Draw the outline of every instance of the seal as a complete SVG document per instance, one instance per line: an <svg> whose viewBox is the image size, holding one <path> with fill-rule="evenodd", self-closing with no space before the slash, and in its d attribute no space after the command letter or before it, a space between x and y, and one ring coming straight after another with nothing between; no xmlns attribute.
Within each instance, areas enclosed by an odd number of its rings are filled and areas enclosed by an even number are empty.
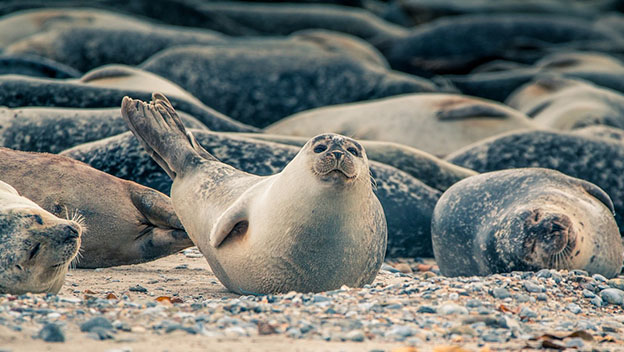
<svg viewBox="0 0 624 352"><path fill-rule="evenodd" d="M150 261L179 251L193 245L184 230L173 209L170 198L161 193L133 182L120 179L97 170L81 162L65 157L52 154L23 152L0 147L0 178L11 185L21 194L56 216L77 212L84 218L84 224L89 230L82 239L81 258L77 266L83 268L93 268L140 263Z"/></svg>
<svg viewBox="0 0 624 352"><path fill-rule="evenodd" d="M425 77L429 77L436 74L465 74L482 64L497 59L508 60L523 63L532 63L552 51L553 47L565 45L566 49L579 49L588 50L614 47L618 47L618 35L611 32L595 28L590 21L562 16L545 14L528 16L521 14L504 14L493 17L487 14L476 14L441 18L417 27L406 35L395 37L382 44L377 46L387 59L393 69ZM523 38L516 40L509 40L509 38Z"/></svg>
<svg viewBox="0 0 624 352"><path fill-rule="evenodd" d="M363 144L369 158L370 171L375 186L374 192L382 204L386 218L388 230L387 257L433 257L430 228L433 209L443 190L459 179L476 173L461 167L455 171L450 163L438 163L436 158L424 153L412 153L413 148L373 148L372 152L382 161L393 162L388 164L371 160L368 149ZM132 133L128 132L102 140L83 144L60 153L60 154L86 163L100 170L123 179L127 179L168 194L171 188L172 180L154 160L146 153ZM215 132L203 130L192 130L193 136L207 151L221 161L237 169L260 176L269 176L281 172L297 154L301 150L299 146L280 144L262 140L263 134L255 134L253 139L243 135Z"/></svg>
<svg viewBox="0 0 624 352"><path fill-rule="evenodd" d="M285 117L301 111L328 105L375 99L399 94L440 91L439 87L428 80L387 69L362 58L337 51L302 49L300 45L287 50L284 46L228 45L215 46L194 46L176 47L161 51L143 63L140 68L156 74L177 84L195 96L205 104L240 122L257 127L265 127Z"/></svg>
<svg viewBox="0 0 624 352"><path fill-rule="evenodd" d="M320 135L310 140L282 172L272 176L262 177L245 173L219 161L205 150L186 129L171 105L163 95L155 93L150 104L124 97L121 110L131 130L152 157L173 180L171 194L174 207L190 237L204 255L218 278L230 290L241 294L250 293L260 294L292 291L315 292L336 289L344 285L360 287L373 281L383 262L387 238L387 229L383 209L372 189L365 150L354 139L332 134Z"/></svg>
<svg viewBox="0 0 624 352"><path fill-rule="evenodd" d="M582 136L603 139L613 142L624 142L624 129L601 125L594 125L586 127L580 128L570 131L571 133Z"/></svg>
<svg viewBox="0 0 624 352"><path fill-rule="evenodd" d="M219 42L225 42L225 36L213 31L169 26L157 26L153 25L146 27L142 22L140 26L104 27L87 24L69 25L44 31L30 36L15 42L8 46L5 51L11 54L27 54L41 56L61 63L83 72L111 63L120 63L130 65L138 65L159 51L178 45L207 45Z"/></svg>
<svg viewBox="0 0 624 352"><path fill-rule="evenodd" d="M323 107L298 113L269 126L263 130L267 133L310 137L324 131L348 135L358 139L394 142L410 146L437 156L443 156L469 144L490 136L518 129L537 128L535 124L525 115L502 104L482 99L453 94L431 93L419 93L387 98L371 101Z"/></svg>
<svg viewBox="0 0 624 352"><path fill-rule="evenodd" d="M557 171L547 169L529 168L491 172L467 178L450 187L441 197L435 208L432 223L432 240L436 261L442 274L448 276L459 276L486 275L516 271L537 271L541 269L571 270L576 269L584 270L591 274L600 274L608 278L617 276L620 272L624 258L624 247L614 216L614 209L610 197L601 189L592 183L565 175Z"/></svg>
<svg viewBox="0 0 624 352"><path fill-rule="evenodd" d="M0 107L0 146L17 150L41 152L57 153L77 145L109 137L127 131L127 126L120 113L119 108L91 109L44 107L8 108ZM187 125L199 129L207 129L204 125L193 117L181 111L180 116Z"/></svg>
<svg viewBox="0 0 624 352"><path fill-rule="evenodd" d="M138 89L127 89L119 87L99 87L88 82L66 81L62 80L37 78L14 75L0 75L0 106L5 106L11 108L35 106L40 107L93 108L107 108L118 107L123 97L128 94L149 99L151 92L145 87ZM254 132L258 130L234 120L195 100L189 100L182 97L175 96L170 99L176 108L193 116L209 128L216 131L247 132Z"/></svg>
<svg viewBox="0 0 624 352"><path fill-rule="evenodd" d="M65 79L66 78L76 78L80 76L80 73L76 70L70 67L45 58L27 55L0 55L0 74L14 74L40 77Z"/></svg>
<svg viewBox="0 0 624 352"><path fill-rule="evenodd" d="M71 261L75 258L79 250L83 228L80 224L79 219L69 220L56 217L27 198L20 196L14 188L5 182L0 181L0 293L22 294L27 292L38 293L44 292L51 293L57 293L62 286Z"/></svg>
<svg viewBox="0 0 624 352"><path fill-rule="evenodd" d="M611 198L614 204L616 212L616 220L620 229L624 229L624 192L622 187L624 171L624 146L620 142L592 137L586 137L575 133L565 132L533 130L514 132L492 137L463 148L449 155L444 159L455 164L480 172L486 172L514 168L539 167L557 170L567 175L588 181L602 188Z"/></svg>
<svg viewBox="0 0 624 352"><path fill-rule="evenodd" d="M519 88L508 97L506 104L532 117L542 127L561 130L569 130L594 125L606 125L620 128L624 128L624 119L622 115L624 111L624 96L618 92L596 86L583 81L548 75L549 76L538 77L533 81Z"/></svg>

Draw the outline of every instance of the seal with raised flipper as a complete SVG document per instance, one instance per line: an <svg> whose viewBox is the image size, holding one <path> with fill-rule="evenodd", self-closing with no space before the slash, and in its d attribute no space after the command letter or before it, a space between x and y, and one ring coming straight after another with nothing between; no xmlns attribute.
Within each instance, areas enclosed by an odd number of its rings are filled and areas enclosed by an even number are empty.
<svg viewBox="0 0 624 352"><path fill-rule="evenodd" d="M602 189L592 183L565 175L555 170L535 168L526 168L492 172L466 178L449 188L441 197L435 208L432 223L432 238L435 257L442 274L449 276L487 275L515 271L536 271L542 269L581 269L590 273L613 277L620 273L624 256L624 250L618 227L614 218L614 208L610 198Z"/></svg>
<svg viewBox="0 0 624 352"><path fill-rule="evenodd" d="M62 286L71 261L75 258L79 250L83 228L78 221L70 220L57 217L42 208L27 198L20 196L14 188L5 182L0 181L0 293L22 294L28 292L39 293L43 292L52 293L57 293Z"/></svg>
<svg viewBox="0 0 624 352"><path fill-rule="evenodd" d="M238 170L219 161L205 150L185 128L172 106L163 95L155 93L150 104L126 97L123 101L121 110L132 131L153 158L173 180L171 191L174 207L190 237L207 259L214 273L225 286L232 291L244 294L260 294L292 291L315 292L336 289L342 286L360 287L373 281L383 261L386 248L387 230L385 218L381 204L373 192L366 153L361 145L353 139L333 134L324 134L312 138L280 173L265 177L252 175Z"/></svg>
<svg viewBox="0 0 624 352"><path fill-rule="evenodd" d="M160 192L138 184L118 178L95 169L81 162L62 156L44 153L22 152L0 147L0 179L10 184L21 194L56 216L65 216L76 213L83 217L83 222L89 230L82 239L81 258L77 263L77 267L88 268L106 267L146 262L175 253L192 245L173 209L170 198Z"/></svg>

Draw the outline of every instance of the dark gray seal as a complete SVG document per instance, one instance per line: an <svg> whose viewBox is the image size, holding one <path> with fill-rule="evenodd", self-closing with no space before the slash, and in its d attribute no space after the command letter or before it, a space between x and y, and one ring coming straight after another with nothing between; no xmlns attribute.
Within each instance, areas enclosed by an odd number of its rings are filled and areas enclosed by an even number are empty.
<svg viewBox="0 0 624 352"><path fill-rule="evenodd" d="M430 222L432 212L441 192L429 186L407 173L387 165L371 161L370 170L376 186L374 190L382 205L387 218L388 234L387 257L431 257L433 254L430 241ZM61 153L65 155L87 163L98 169L121 178L131 180L168 194L171 186L171 180L163 170L149 156L129 132L106 139L77 146ZM245 172L262 176L272 175L281 171L299 151L299 147L280 144L206 131L192 130L193 135L208 152L223 162ZM460 175L451 176L446 180L447 184Z"/></svg>
<svg viewBox="0 0 624 352"><path fill-rule="evenodd" d="M616 212L616 220L620 229L624 231L624 146L620 143L563 132L547 131L521 131L492 137L464 148L448 156L446 160L458 165L472 169L479 172L486 172L514 168L537 167L554 169L570 176L591 182L603 189L612 198Z"/></svg>
<svg viewBox="0 0 624 352"><path fill-rule="evenodd" d="M156 93L149 104L125 97L122 103L121 111L131 130L146 150L173 180L171 192L174 207L190 237L204 255L218 279L231 291L242 294L257 294L280 293L292 291L315 292L337 289L342 286L359 287L372 283L382 265L386 249L387 229L382 206L373 192L365 150L356 140L333 134L319 135L308 142L280 173L264 177L250 174L222 163L200 146L191 133L186 131L182 122L164 96Z"/></svg>
<svg viewBox="0 0 624 352"><path fill-rule="evenodd" d="M193 94L205 104L241 122L258 127L263 127L293 113L321 106L380 98L405 93L430 92L440 90L428 80L392 71L342 53L313 50L282 50L278 48L267 48L223 45L208 47L194 46L168 49L157 54L141 65L141 68L167 78Z"/></svg>
<svg viewBox="0 0 624 352"><path fill-rule="evenodd" d="M96 109L28 107L15 109L0 107L0 146L23 151L58 153L64 150L80 144L98 140L128 131L127 125L122 118L118 108ZM192 128L207 129L204 125L188 114L180 112L181 117L186 125Z"/></svg>
<svg viewBox="0 0 624 352"><path fill-rule="evenodd" d="M598 86L624 93L624 64L614 56L603 53L591 52L565 51L560 53L555 53L542 58L533 65L510 65L509 69L497 69L495 61L491 63L492 70L485 65L479 66L479 70L475 69L472 73L465 75L447 75L434 78L433 81L451 85L466 95L476 96L503 102L518 88L544 75L588 81Z"/></svg>
<svg viewBox="0 0 624 352"><path fill-rule="evenodd" d="M113 63L132 65L138 65L159 51L173 46L189 44L204 45L225 41L226 37L216 32L179 27L157 26L146 27L140 26L125 28L114 28L86 25L73 25L56 28L29 36L13 43L6 48L5 52L13 55L24 54L35 55L48 58L74 68L79 71L84 72L103 65Z"/></svg>
<svg viewBox="0 0 624 352"><path fill-rule="evenodd" d="M516 271L537 271L541 269L573 270L578 269L610 278L619 275L624 258L624 249L619 231L613 216L614 211L611 199L604 191L592 183L565 175L554 170L530 168L491 172L467 178L450 187L442 196L436 206L432 221L432 240L436 261L442 274L448 276L459 276L486 275Z"/></svg>
<svg viewBox="0 0 624 352"><path fill-rule="evenodd" d="M28 292L39 293L43 292L52 293L57 293L63 285L70 263L78 253L83 228L77 221L57 217L42 208L27 198L20 196L14 188L5 182L0 181L0 294L22 294Z"/></svg>
<svg viewBox="0 0 624 352"><path fill-rule="evenodd" d="M133 96L149 98L151 93L147 91L148 87L140 89L104 88L78 82L71 82L59 80L35 78L16 75L5 75L0 77L0 104L10 108L31 106L44 107L91 108L104 108L117 107L125 95L132 94ZM199 120L209 129L219 131L244 132L255 132L257 129L233 120L218 112L198 102L180 97L172 97L171 101L177 109L186 112Z"/></svg>
<svg viewBox="0 0 624 352"><path fill-rule="evenodd" d="M593 45L598 47L605 42L615 46L619 38L612 33L593 28L590 21L553 15L535 15L509 14L497 16L491 16L479 14L442 18L417 27L408 34L391 40L378 46L394 69L426 77L436 74L466 74L479 65L497 59L509 60L526 63L531 63L543 57L555 44L565 45L567 49L581 48L588 51Z"/></svg>
<svg viewBox="0 0 624 352"><path fill-rule="evenodd" d="M163 194L147 187L106 174L78 161L65 157L52 154L23 152L0 147L0 179L10 184L21 194L56 216L71 217L67 214L76 214L83 219L83 223L88 230L82 238L81 257L77 263L77 267L92 268L142 263L175 253L193 245L183 228L175 213L169 198Z"/></svg>

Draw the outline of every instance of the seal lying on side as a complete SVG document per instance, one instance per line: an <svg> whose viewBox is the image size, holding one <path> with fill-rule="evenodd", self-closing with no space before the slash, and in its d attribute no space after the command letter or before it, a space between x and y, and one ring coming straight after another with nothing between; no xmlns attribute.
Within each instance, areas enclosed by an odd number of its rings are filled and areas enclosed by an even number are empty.
<svg viewBox="0 0 624 352"><path fill-rule="evenodd" d="M206 151L184 127L180 119L164 96L155 94L150 104L124 97L121 111L131 130L152 157L173 180L171 192L174 207L190 237L207 259L214 273L227 288L238 293L271 293L295 290L302 292L331 290L343 286L360 287L373 281L383 261L386 248L387 232L385 217L380 202L373 193L365 151L356 141L346 137L330 134L320 135L310 140L281 173L266 177L247 174L219 161Z"/></svg>
<svg viewBox="0 0 624 352"><path fill-rule="evenodd" d="M51 154L22 152L0 147L0 179L9 183L22 194L57 216L77 212L84 218L84 223L89 230L82 239L80 267L87 268L104 267L145 262L174 253L192 245L174 211L169 198L161 193L135 183L117 178L97 170L83 163L66 157Z"/></svg>
<svg viewBox="0 0 624 352"><path fill-rule="evenodd" d="M581 269L593 274L600 274L609 278L619 274L624 258L624 248L614 216L613 205L608 195L593 183L567 176L555 170L530 168L499 171L470 177L455 184L443 194L436 206L432 222L432 239L436 261L442 274L448 276L471 276L516 271L535 271L546 268L559 269Z"/></svg>
<svg viewBox="0 0 624 352"><path fill-rule="evenodd" d="M419 171L420 175L430 176L422 179L413 177L411 171L423 164L409 165L413 162L419 162L409 154L402 156L400 151L394 167L369 159L370 172L375 185L374 192L381 203L385 213L388 231L388 237L386 257L433 257L430 232L431 218L435 205L441 194L440 189L445 189L466 173L475 174L469 170L453 174L438 173L435 163L427 163L431 168L426 167ZM146 153L132 133L128 132L102 140L83 144L62 152L61 154L86 163L100 170L123 179L127 179L168 194L171 189L172 180L154 160ZM193 136L207 151L221 161L235 168L254 175L267 176L281 172L299 152L299 147L246 138L238 135L201 130L192 130ZM408 167L406 172L399 168ZM266 135L256 134L259 138Z"/></svg>
<svg viewBox="0 0 624 352"><path fill-rule="evenodd" d="M309 137L324 132L332 132L352 136L357 139L387 141L408 145L437 156L443 156L469 144L490 136L517 129L536 128L535 124L526 115L502 104L482 99L453 94L436 94L423 93L405 95L365 102L323 107L295 114L265 128L268 133Z"/></svg>
<svg viewBox="0 0 624 352"><path fill-rule="evenodd" d="M489 138L466 147L448 156L446 160L458 165L469 168L478 172L484 172L515 168L540 167L558 170L567 175L588 181L598 186L607 192L613 201L616 212L616 220L620 229L624 231L624 149L624 145L619 142L562 132L533 130L509 133Z"/></svg>
<svg viewBox="0 0 624 352"><path fill-rule="evenodd" d="M42 292L57 293L62 286L70 263L76 256L80 247L80 237L83 231L82 227L77 221L67 220L56 217L25 197L20 196L14 188L4 182L0 181L0 294L8 293L19 294L29 292L38 293Z"/></svg>
<svg viewBox="0 0 624 352"><path fill-rule="evenodd" d="M127 131L127 126L120 113L119 108L93 109L61 108L55 107L30 107L13 109L0 107L0 146L18 150L57 153L80 144L101 139ZM207 129L204 125L188 114L181 112L180 114L185 124L200 129Z"/></svg>

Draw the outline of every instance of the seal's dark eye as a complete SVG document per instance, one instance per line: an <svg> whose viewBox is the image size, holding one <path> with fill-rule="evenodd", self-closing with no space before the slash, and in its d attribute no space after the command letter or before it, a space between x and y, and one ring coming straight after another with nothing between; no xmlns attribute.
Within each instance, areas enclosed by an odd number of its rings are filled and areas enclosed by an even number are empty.
<svg viewBox="0 0 624 352"><path fill-rule="evenodd" d="M316 153L320 153L326 150L327 148L327 146L323 144L321 144L317 145L314 149L315 154Z"/></svg>
<svg viewBox="0 0 624 352"><path fill-rule="evenodd" d="M354 147L350 147L346 149L348 150L347 151L353 155L357 157L359 156L359 154L358 150Z"/></svg>

